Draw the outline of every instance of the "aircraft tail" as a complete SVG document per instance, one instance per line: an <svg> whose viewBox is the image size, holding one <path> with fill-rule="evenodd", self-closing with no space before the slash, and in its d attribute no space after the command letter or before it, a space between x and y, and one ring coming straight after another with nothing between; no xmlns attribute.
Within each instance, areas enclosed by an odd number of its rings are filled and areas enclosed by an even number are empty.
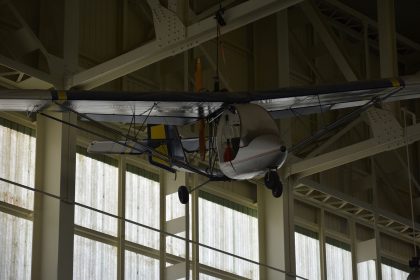
<svg viewBox="0 0 420 280"><path fill-rule="evenodd" d="M178 133L176 126L159 124L160 125L148 125L148 137L150 142L156 143L156 140L165 140L167 141L162 141L160 145L155 148L156 151L167 156L168 161L160 159L149 153L149 161L151 164L169 171L171 172L175 172L174 165L175 162L180 162L187 163L181 140Z"/></svg>

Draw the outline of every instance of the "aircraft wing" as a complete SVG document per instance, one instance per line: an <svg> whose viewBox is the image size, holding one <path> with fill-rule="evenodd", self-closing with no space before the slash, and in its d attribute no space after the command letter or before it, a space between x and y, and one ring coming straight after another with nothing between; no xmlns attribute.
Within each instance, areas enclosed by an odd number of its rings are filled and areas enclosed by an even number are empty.
<svg viewBox="0 0 420 280"><path fill-rule="evenodd" d="M420 97L420 75L372 81L358 81L335 85L296 87L283 88L264 91L236 92L173 92L169 91L161 92L126 92L104 91L85 91L71 90L67 91L19 90L0 90L0 111L19 111L34 112L42 110L64 110L70 108L95 120L100 121L128 123L132 122L135 115L135 123L160 124L180 125L193 122L201 118L217 113L224 104L253 102L262 106L275 118L280 118L298 114L307 114L349 107L362 106L375 98L386 99L385 102L418 98ZM55 103L63 105L60 106L50 106Z"/></svg>

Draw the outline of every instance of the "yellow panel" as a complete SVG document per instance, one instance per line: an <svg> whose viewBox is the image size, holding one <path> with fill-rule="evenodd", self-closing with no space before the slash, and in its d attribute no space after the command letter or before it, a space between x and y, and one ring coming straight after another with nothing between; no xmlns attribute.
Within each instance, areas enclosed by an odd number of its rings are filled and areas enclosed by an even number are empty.
<svg viewBox="0 0 420 280"><path fill-rule="evenodd" d="M156 125L154 126L149 127L150 131L150 135L151 139L166 139L165 125ZM155 150L160 153L169 156L167 145L159 145ZM157 163L165 165L169 167L170 167L170 163L157 157L152 157L152 160Z"/></svg>

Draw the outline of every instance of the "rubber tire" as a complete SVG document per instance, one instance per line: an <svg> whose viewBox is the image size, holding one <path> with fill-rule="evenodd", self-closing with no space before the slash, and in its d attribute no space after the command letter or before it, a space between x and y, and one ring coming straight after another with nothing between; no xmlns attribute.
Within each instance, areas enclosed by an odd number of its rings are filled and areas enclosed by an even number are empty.
<svg viewBox="0 0 420 280"><path fill-rule="evenodd" d="M276 171L270 170L272 171L267 171L264 177L264 182L266 187L271 190L273 189L279 180L279 179L278 175Z"/></svg>
<svg viewBox="0 0 420 280"><path fill-rule="evenodd" d="M278 198L282 196L283 189L283 185L280 180L278 180L278 184L277 185L273 187L272 192L273 197Z"/></svg>
<svg viewBox="0 0 420 280"><path fill-rule="evenodd" d="M187 204L189 201L189 192L187 187L185 186L180 186L178 189L178 197L181 203L183 204Z"/></svg>

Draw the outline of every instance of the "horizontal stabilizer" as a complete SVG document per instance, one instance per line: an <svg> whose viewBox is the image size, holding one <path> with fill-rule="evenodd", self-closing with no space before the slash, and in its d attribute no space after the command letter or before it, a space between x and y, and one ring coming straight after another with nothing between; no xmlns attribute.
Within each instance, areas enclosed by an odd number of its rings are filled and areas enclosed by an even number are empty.
<svg viewBox="0 0 420 280"><path fill-rule="evenodd" d="M91 142L87 149L88 153L105 154L141 154L147 151L145 145L149 145L147 140L142 140L138 142L128 141L121 141L117 142L111 141L95 141Z"/></svg>
<svg viewBox="0 0 420 280"><path fill-rule="evenodd" d="M167 140L160 140L152 139L150 140L141 140L137 142L129 141L120 141L116 142L112 141L94 141L90 143L87 150L89 153L104 154L141 154L147 151L145 144L152 148L155 148ZM184 149L187 153L197 152L199 148L199 143L198 138L187 138L185 139L181 139L181 142Z"/></svg>

